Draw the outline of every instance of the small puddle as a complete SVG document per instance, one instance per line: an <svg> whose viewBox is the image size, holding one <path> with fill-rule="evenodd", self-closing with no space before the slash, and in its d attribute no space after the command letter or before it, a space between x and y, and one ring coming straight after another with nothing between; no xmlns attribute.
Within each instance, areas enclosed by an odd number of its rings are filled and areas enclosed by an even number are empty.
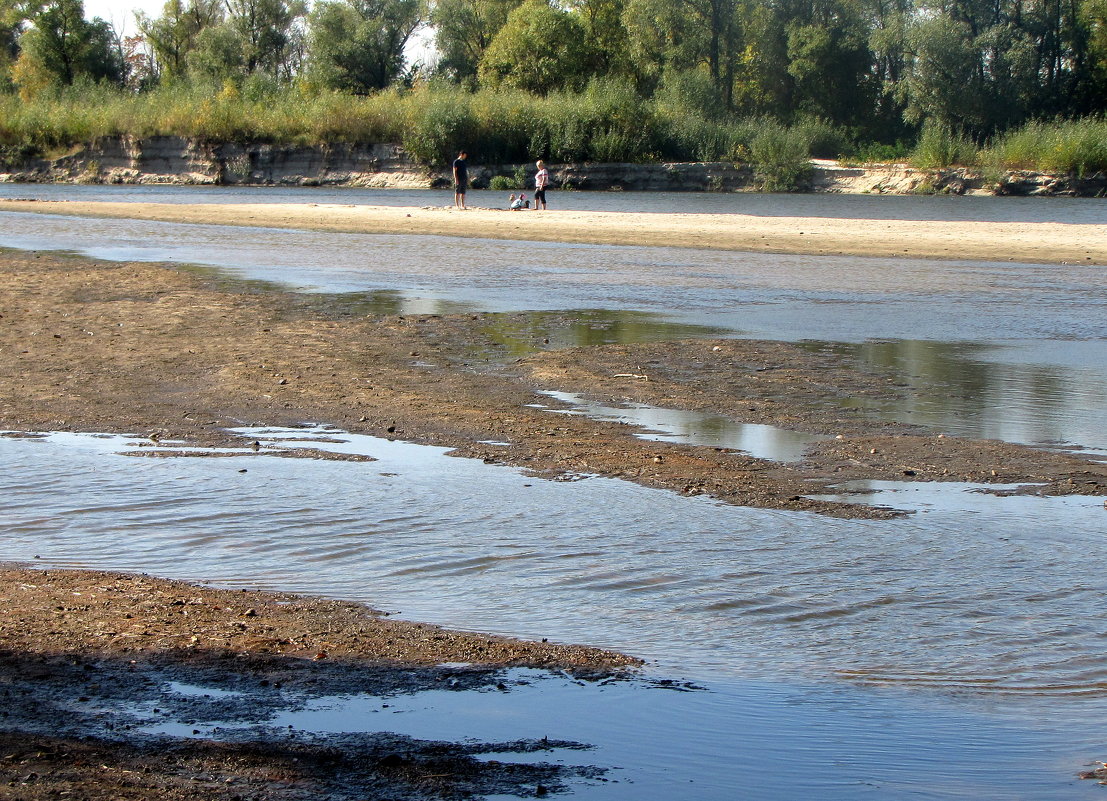
<svg viewBox="0 0 1107 801"><path fill-rule="evenodd" d="M588 401L578 394L554 391L541 391L537 393L570 405L572 409L554 409L535 404L536 408L545 408L554 413L583 415L594 419L618 422L643 428L635 437L651 441L669 442L742 451L756 458L782 462L797 462L811 445L832 438L826 435L795 431L762 424L741 423L725 417L692 411L668 409L632 402L618 408Z"/></svg>
<svg viewBox="0 0 1107 801"><path fill-rule="evenodd" d="M840 492L808 495L811 499L845 503L852 502L879 503L886 500L897 508L909 508L918 513L957 511L967 515L985 513L1002 516L1014 511L1012 507L1034 502L1025 496L1013 502L1011 495L1022 488L1039 486L1034 484L981 484L965 482L906 481L862 480L847 481L834 486ZM1087 506L1087 499L1081 498L1078 504Z"/></svg>
<svg viewBox="0 0 1107 801"><path fill-rule="evenodd" d="M639 344L686 339L732 336L737 332L726 328L675 322L657 313L615 309L574 309L555 311L497 312L485 314L481 333L494 343L499 358L519 359L546 350L616 344Z"/></svg>

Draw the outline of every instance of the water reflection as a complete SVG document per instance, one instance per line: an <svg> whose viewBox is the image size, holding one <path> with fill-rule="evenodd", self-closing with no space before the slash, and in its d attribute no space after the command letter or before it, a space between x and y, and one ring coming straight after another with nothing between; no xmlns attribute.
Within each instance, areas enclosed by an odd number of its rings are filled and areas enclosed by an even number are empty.
<svg viewBox="0 0 1107 801"><path fill-rule="evenodd" d="M732 333L724 329L674 322L659 314L629 310L605 309L582 309L569 312L549 311L488 313L484 315L481 333L498 348L503 358L522 358L544 350L614 344L633 344L728 335Z"/></svg>
<svg viewBox="0 0 1107 801"><path fill-rule="evenodd" d="M571 406L571 410L550 409L572 414L582 414L591 418L625 423L645 429L634 436L642 439L739 450L761 459L789 462L801 460L806 450L813 444L831 438L824 435L789 430L763 424L741 423L722 416L684 410L665 409L638 403L629 403L619 407L612 407L588 401L578 394L554 391L541 391L536 394L547 396Z"/></svg>
<svg viewBox="0 0 1107 801"><path fill-rule="evenodd" d="M495 692L430 691L400 696L336 695L278 697L261 727L246 725L256 707L227 703L227 693L215 687L169 685L170 693L120 711L156 721L142 730L177 737L243 741L260 727L259 740L279 730L302 736L388 731L424 740L503 742L541 739L591 744L591 749L547 749L528 755L509 750L483 756L508 763L545 762L607 768L602 778L572 782L572 797L584 801L697 801L732 798L736 787L757 788L749 797L762 801L792 801L799 797L833 801L951 798L1033 798L1039 801L1095 797L1102 792L1091 783L1074 787L1067 780L1086 755L1095 755L1101 738L1095 725L1034 719L1032 725L981 710L966 711L932 699L907 701L902 695L807 686L711 681L709 692L683 692L635 681L580 683L530 670L511 670L502 676L503 690ZM178 713L175 694L187 699L207 695L221 700L208 714L189 703Z"/></svg>
<svg viewBox="0 0 1107 801"><path fill-rule="evenodd" d="M992 358L1001 347L975 343L953 343L911 340L888 340L859 343L801 343L808 349L845 355L861 368L892 374L905 390L901 399L843 398L839 401L845 408L858 408L881 420L914 423L966 437L983 438L1050 446L1076 444L1095 449L1107 448L1106 426L1107 379L1097 363L1078 368L1030 363L1006 363Z"/></svg>

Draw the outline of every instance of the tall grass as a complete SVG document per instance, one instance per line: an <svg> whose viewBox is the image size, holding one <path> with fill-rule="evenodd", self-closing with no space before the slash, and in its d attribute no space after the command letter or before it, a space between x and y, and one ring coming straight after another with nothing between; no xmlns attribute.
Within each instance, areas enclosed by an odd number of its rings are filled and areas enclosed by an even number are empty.
<svg viewBox="0 0 1107 801"><path fill-rule="evenodd" d="M1082 176L1088 173L1107 169L1107 119L1102 117L1079 120L1068 120L1051 123L1033 122L1020 129L1000 135L981 156L987 163L1007 168L1071 174Z"/></svg>
<svg viewBox="0 0 1107 801"><path fill-rule="evenodd" d="M871 145L853 142L846 131L817 119L802 119L789 127L767 118L739 118L720 115L718 109L677 103L671 93L644 100L628 82L596 80L581 93L554 93L544 97L516 90L482 90L474 92L449 84L426 83L409 90L391 90L363 98L321 90L306 83L278 91L263 87L226 87L165 86L139 95L88 85L42 94L28 101L0 92L0 152L14 158L31 153L47 154L109 136L128 135L140 138L173 135L213 142L242 141L282 144L401 143L415 160L431 166L444 166L464 146L478 163L520 163L542 158L555 162L733 161L753 163L765 187L788 190L805 181L809 157L874 150ZM911 163L923 168L982 165L991 169L1028 169L1081 174L1107 168L1107 119L1102 118L1030 124L1000 136L984 151L958 133L933 125L924 126L910 156ZM901 157L905 146L897 144L893 154Z"/></svg>
<svg viewBox="0 0 1107 801"><path fill-rule="evenodd" d="M979 150L973 142L962 135L943 126L928 123L923 126L918 142L909 157L910 164L923 169L939 169L954 166L972 167L979 162Z"/></svg>
<svg viewBox="0 0 1107 801"><path fill-rule="evenodd" d="M770 192L791 191L800 187L809 179L812 172L810 161L810 140L803 130L797 127L788 128L772 121L766 121L752 141L750 147L752 159L755 165L755 175L764 190Z"/></svg>

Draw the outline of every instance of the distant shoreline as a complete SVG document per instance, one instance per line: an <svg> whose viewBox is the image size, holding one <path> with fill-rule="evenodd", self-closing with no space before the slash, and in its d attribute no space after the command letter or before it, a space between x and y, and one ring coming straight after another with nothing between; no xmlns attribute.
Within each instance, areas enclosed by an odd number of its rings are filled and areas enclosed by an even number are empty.
<svg viewBox="0 0 1107 801"><path fill-rule="evenodd" d="M7 211L234 226L255 226L349 233L406 234L587 244L653 246L798 254L1001 261L1047 264L1107 265L1107 224L900 220L847 221L822 217L770 217L742 214L635 213L561 210L512 212L495 209L455 210L449 207L398 207L300 203L278 204L182 204L56 201L0 200L0 211Z"/></svg>

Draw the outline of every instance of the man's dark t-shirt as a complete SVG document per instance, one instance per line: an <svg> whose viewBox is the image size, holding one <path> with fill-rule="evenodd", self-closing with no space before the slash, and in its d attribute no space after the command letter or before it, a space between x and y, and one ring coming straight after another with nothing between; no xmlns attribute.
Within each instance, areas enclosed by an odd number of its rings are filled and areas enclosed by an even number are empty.
<svg viewBox="0 0 1107 801"><path fill-rule="evenodd" d="M465 159L459 158L453 162L453 167L455 178L457 188L464 190L467 186L468 179L467 172L467 164Z"/></svg>

